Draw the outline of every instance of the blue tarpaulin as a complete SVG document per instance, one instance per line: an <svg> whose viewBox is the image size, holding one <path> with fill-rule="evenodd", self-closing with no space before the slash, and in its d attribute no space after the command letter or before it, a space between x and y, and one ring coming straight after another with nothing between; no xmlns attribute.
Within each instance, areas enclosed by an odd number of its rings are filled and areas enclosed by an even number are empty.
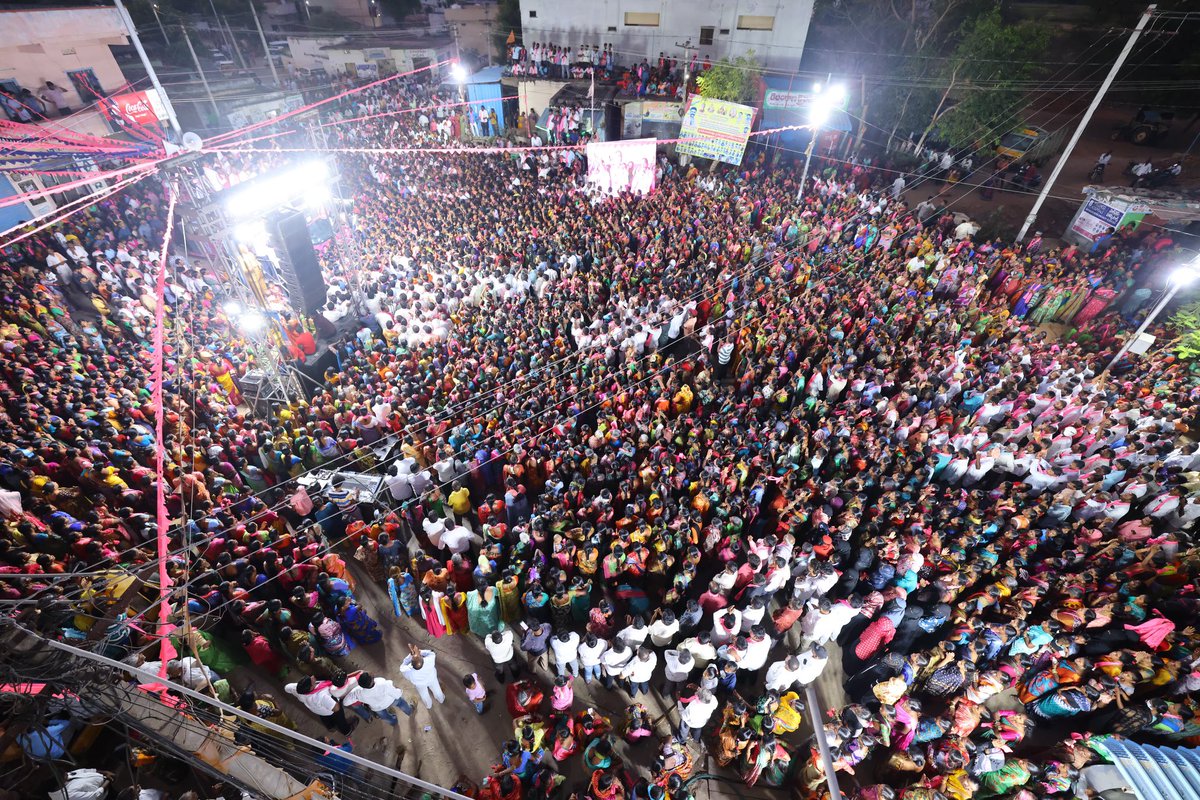
<svg viewBox="0 0 1200 800"><path fill-rule="evenodd" d="M813 96L811 83L787 76L764 76L763 80L766 87L764 95L761 120L758 129L762 130L795 125L806 125L809 121L807 107ZM798 129L770 135L769 141L790 148L806 148L811 134L807 129ZM826 131L849 132L853 127L849 115L842 109L833 109L821 128Z"/></svg>
<svg viewBox="0 0 1200 800"><path fill-rule="evenodd" d="M500 82L502 68L497 66L481 69L467 78L465 84L467 99L471 104L468 108L471 113L472 129L476 126L480 108L486 112L494 110L501 130L506 126L502 100L503 96L503 88ZM453 81L444 81L449 85Z"/></svg>

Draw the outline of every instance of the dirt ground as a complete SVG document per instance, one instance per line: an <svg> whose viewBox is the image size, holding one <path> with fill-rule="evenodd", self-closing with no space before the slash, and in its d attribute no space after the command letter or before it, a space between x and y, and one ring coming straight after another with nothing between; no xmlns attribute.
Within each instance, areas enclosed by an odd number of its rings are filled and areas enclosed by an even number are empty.
<svg viewBox="0 0 1200 800"><path fill-rule="evenodd" d="M1043 231L1047 239L1059 239L1083 200L1082 188L1089 183L1088 174L1102 152L1112 149L1112 160L1106 172L1105 186L1128 187L1128 179L1121 173L1130 161L1150 157L1156 164L1183 155L1200 130L1200 123L1188 127L1191 116L1181 111L1169 133L1153 146L1141 146L1111 139L1114 128L1132 119L1137 110L1136 104L1106 102L1097 110L1039 213L1034 229ZM1016 233L1036 199L1036 192L995 191L992 201L983 199L975 187L950 188L941 196L953 211L960 211L979 221L995 217L1001 232L1008 236ZM1036 102L1026 122L1051 130L1063 129L1064 146L1087 105L1082 99L1072 96L1043 108ZM1190 159L1184 162L1184 172L1174 189L1188 191L1200 188L1200 148L1198 144ZM911 206L940 189L940 185L930 184L905 193ZM1056 161L1051 161L1040 170L1047 179ZM969 182L980 183L982 175Z"/></svg>
<svg viewBox="0 0 1200 800"><path fill-rule="evenodd" d="M341 662L348 670L361 669L393 679L416 709L411 718L400 713L396 728L381 720L360 723L351 736L357 754L439 785L448 786L464 776L477 784L498 760L503 741L514 737L512 720L504 703L504 687L495 681L490 657L479 639L470 633L432 639L420 621L391 615L391 602L383 588L373 584L354 562L350 564L357 581L356 594L381 625L385 638L378 644L357 648ZM439 678L446 700L427 711L421 704L414 689L400 676L398 667L408 651L410 641L436 653ZM319 738L328 732L301 706L282 691L281 682L250 667L241 667L231 677L236 690L253 682L258 690L273 695L305 734ZM597 682L589 686L576 678L574 712L591 706L608 717L617 729L622 724L629 699L623 690L609 691ZM772 789L743 786L733 773L722 770L705 754L692 750L697 757L697 772L710 772L732 778L733 782L705 781L698 789L699 800L725 795L750 800L771 796ZM676 731L679 719L672 700L665 699L658 690L662 677L661 659L649 696L638 697L654 717L656 736L666 736ZM840 650L831 643L829 663L816 685L823 710L845 703ZM616 752L636 776L646 774L657 752L658 738L631 745L616 736ZM466 699L461 676L476 672L489 692L485 713L480 716ZM797 761L807 757L811 732L811 709L804 710L805 726L785 739ZM567 778L566 789L586 782L578 753L556 768ZM540 669L535 674L547 697L547 710L553 672ZM741 690L748 700L758 696L755 690ZM780 657L784 647L774 650L770 662ZM555 765L547 752L547 763Z"/></svg>

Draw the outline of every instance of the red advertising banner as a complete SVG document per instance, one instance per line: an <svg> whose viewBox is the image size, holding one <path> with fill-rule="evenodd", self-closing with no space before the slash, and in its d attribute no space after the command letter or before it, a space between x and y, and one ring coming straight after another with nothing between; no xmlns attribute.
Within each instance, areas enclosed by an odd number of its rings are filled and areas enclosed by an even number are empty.
<svg viewBox="0 0 1200 800"><path fill-rule="evenodd" d="M159 118L147 92L142 91L118 95L112 98L121 116L134 123L141 125L152 125L157 123Z"/></svg>

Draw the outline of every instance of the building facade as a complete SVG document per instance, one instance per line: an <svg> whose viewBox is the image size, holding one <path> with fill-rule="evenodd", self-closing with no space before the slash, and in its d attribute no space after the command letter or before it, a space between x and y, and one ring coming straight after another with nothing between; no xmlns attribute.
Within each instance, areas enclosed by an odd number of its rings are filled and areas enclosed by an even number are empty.
<svg viewBox="0 0 1200 800"><path fill-rule="evenodd" d="M31 119L31 124L51 126L53 130L64 128L74 133L106 137L114 131L108 119L94 103L98 93L111 97L149 86L129 87L111 47L129 44L127 33L115 8L94 6L45 9L0 10L0 90L10 97L20 97L26 89L41 103L48 120ZM60 202L73 198L74 192L59 196L47 195L0 208L0 230L49 212ZM0 172L0 198L35 192L69 179L57 179L28 173ZM48 81L64 91L63 101L71 112L68 120L62 120L63 114L42 97ZM95 169L95 163L88 160L65 164L63 168ZM0 115L7 119L7 111L0 109Z"/></svg>
<svg viewBox="0 0 1200 800"><path fill-rule="evenodd" d="M619 63L626 64L645 59L653 61L661 52L683 59L685 52L679 45L690 41L701 59L708 58L714 63L729 60L753 51L760 63L769 70L791 74L798 69L813 10L814 0L594 0L578 3L555 0L520 0L523 37L526 47L538 42L576 47L581 44L612 44Z"/></svg>
<svg viewBox="0 0 1200 800"><path fill-rule="evenodd" d="M486 58L496 59L501 54L496 52L492 37L492 28L496 23L499 11L499 4L494 2L458 4L444 9L445 24L450 31L456 38L461 51L473 50ZM507 35L508 31L500 31L499 35Z"/></svg>
<svg viewBox="0 0 1200 800"><path fill-rule="evenodd" d="M116 8L86 7L16 11L0 11L0 90L14 95L26 88L36 96L44 90L48 80L65 91L67 105L74 111L93 103L96 91L116 95L127 82L110 47L128 45L128 38ZM72 117L71 129L81 133L104 136L111 132L99 111L90 111Z"/></svg>
<svg viewBox="0 0 1200 800"><path fill-rule="evenodd" d="M295 68L311 71L322 70L329 74L356 75L363 77L375 77L408 72L442 62L450 62L454 57L454 42L450 36L387 35L382 34L369 36L288 36L290 63Z"/></svg>

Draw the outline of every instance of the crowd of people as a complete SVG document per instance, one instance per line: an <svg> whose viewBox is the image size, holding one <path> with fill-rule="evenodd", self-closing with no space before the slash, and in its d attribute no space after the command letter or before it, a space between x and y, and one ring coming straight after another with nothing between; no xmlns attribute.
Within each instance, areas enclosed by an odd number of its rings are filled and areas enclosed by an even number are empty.
<svg viewBox="0 0 1200 800"><path fill-rule="evenodd" d="M180 657L165 666L172 680L212 688L250 712L295 725L271 697L228 684L239 660L344 737L359 719L397 724L410 685L426 707L458 700L483 712L490 694L502 692L513 734L495 743L495 768L457 787L495 800L682 798L704 754L751 785L791 786L803 796L822 797L825 767L801 727L822 726L846 793L862 800L1067 795L1090 758L1086 736L1111 732L1179 741L1197 735L1196 606L1200 386L1184 364L1161 354L1102 368L1179 257L1166 231L1117 230L1096 250L960 238L950 209L891 189L895 174L867 163L824 163L797 201L798 168L768 149L752 148L743 167L704 176L661 159L654 193L600 198L586 187L581 152L361 152L402 139L418 146L443 139L411 113L330 127L353 206L346 246L325 253L330 308L314 327L333 341L339 361L313 395L256 415L240 404L238 381L255 358L226 315L225 287L211 268L171 250L164 447ZM163 188L148 180L4 251L0 412L0 590L40 632L81 640L98 624L105 653L145 667L158 607L124 593L128 573L155 562L154 407L150 396L155 255L165 232ZM354 668L353 650L378 647L395 624L424 638L384 675ZM397 81L357 95L340 115L428 103L425 91ZM316 468L383 473L385 491L366 501L336 478L318 493L298 481ZM473 637L481 662L468 675L438 676L438 646L445 635ZM313 327L280 311L280 343L293 355L315 351ZM824 688L829 717L806 718L804 693L833 661L846 676ZM253 171L259 155L214 155L216 171ZM582 685L625 710L617 716L573 697ZM623 758L619 740L650 742L650 764ZM670 716L656 721L644 702L661 698ZM460 680L466 699L445 696Z"/></svg>

